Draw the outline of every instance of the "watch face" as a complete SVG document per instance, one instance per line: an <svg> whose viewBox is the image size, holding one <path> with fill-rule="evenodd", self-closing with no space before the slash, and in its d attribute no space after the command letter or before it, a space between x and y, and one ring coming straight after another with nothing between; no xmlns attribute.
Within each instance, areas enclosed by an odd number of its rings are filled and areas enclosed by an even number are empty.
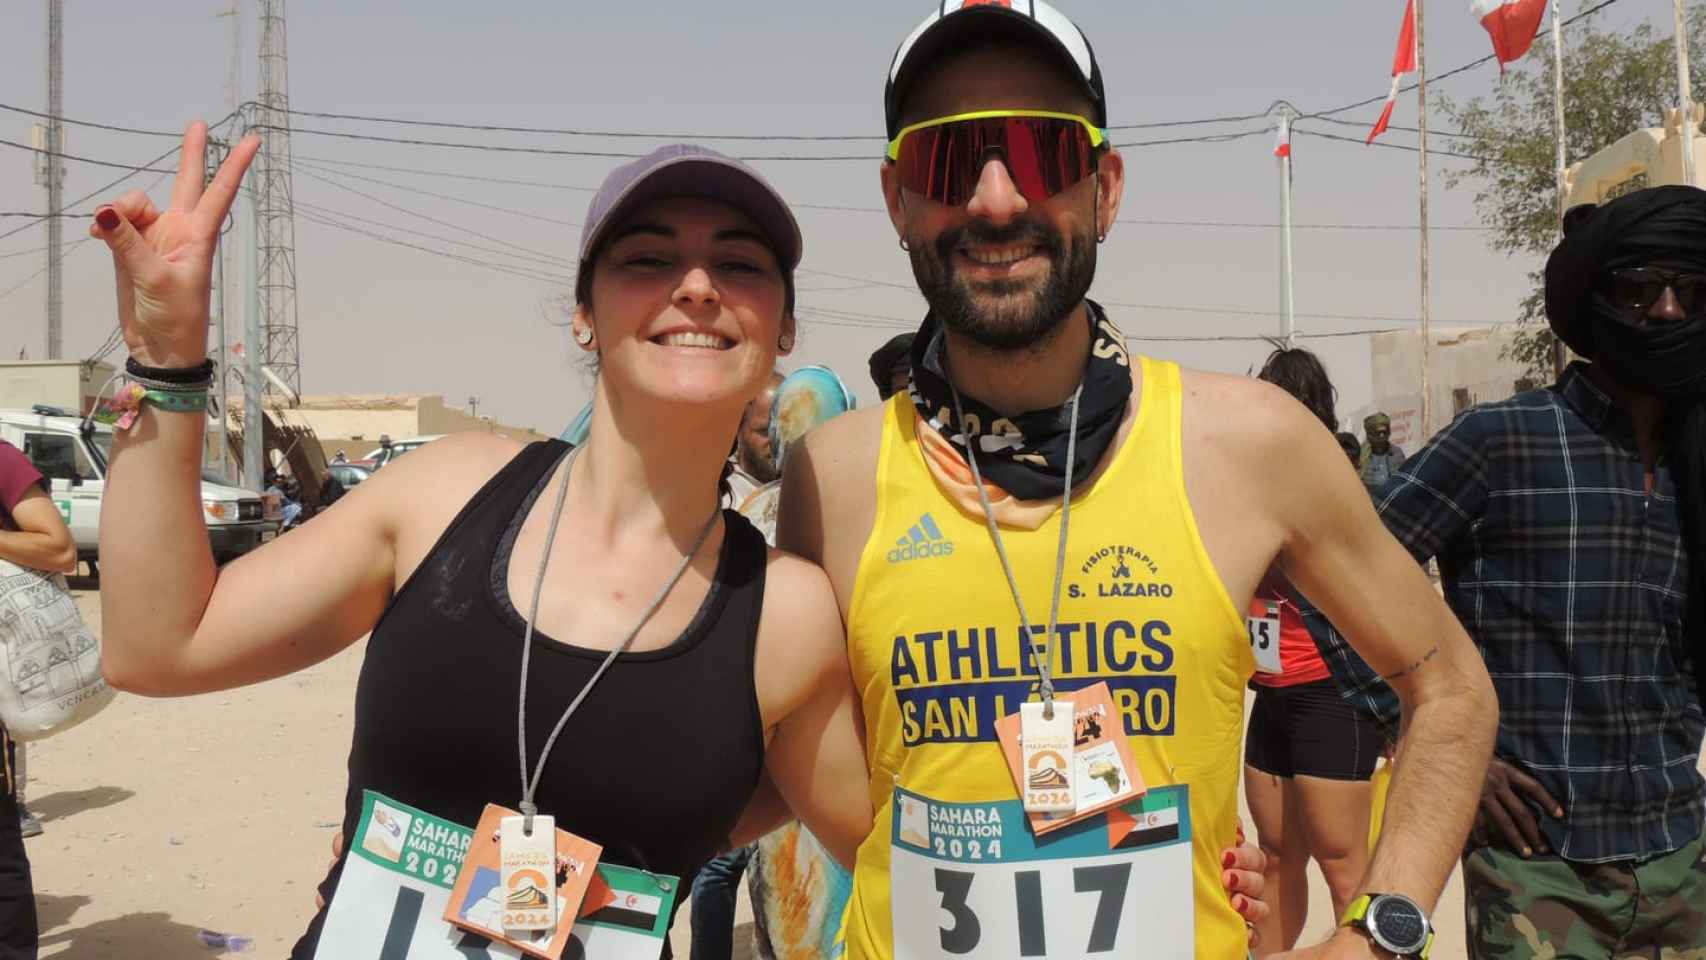
<svg viewBox="0 0 1706 960"><path fill-rule="evenodd" d="M1418 907L1404 899L1388 896L1377 898L1371 906L1368 919L1371 930L1384 947L1398 953L1415 953L1424 946L1428 930L1426 920Z"/></svg>

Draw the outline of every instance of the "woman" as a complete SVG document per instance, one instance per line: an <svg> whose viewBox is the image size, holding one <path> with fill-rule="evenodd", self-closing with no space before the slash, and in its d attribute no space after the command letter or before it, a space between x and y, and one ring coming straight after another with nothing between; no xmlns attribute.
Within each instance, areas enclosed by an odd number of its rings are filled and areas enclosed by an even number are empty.
<svg viewBox="0 0 1706 960"><path fill-rule="evenodd" d="M1274 910L1257 925L1261 955L1291 949L1305 926L1309 894L1305 868L1311 857L1318 863L1331 891L1335 919L1343 914L1367 868L1369 820L1373 795L1371 779L1383 742L1373 722L1342 699L1310 632L1324 627L1318 611L1302 608L1296 591L1279 572L1271 570L1258 589L1251 610L1252 635L1258 646L1257 692L1246 739L1245 791L1259 843L1267 857L1266 887ZM1305 349L1278 349L1270 356L1257 377L1285 389L1317 416L1328 430L1337 432L1336 392L1318 358ZM1275 644L1264 658L1262 642Z"/></svg>
<svg viewBox="0 0 1706 960"><path fill-rule="evenodd" d="M397 461L345 496L328 517L233 563L216 577L200 521L196 485L205 416L147 405L116 441L102 539L107 672L115 686L152 696L184 696L268 680L320 662L372 631L358 688L344 831L353 831L367 789L470 827L488 802L516 808L527 795L562 828L603 845L603 860L686 879L728 842L763 779L848 864L873 815L864 791L835 788L865 778L837 608L823 573L773 549L737 514L718 510L721 474L743 409L793 342L792 273L801 253L798 228L784 203L758 175L731 160L690 148L667 148L614 173L593 201L582 240L573 339L599 366L590 437L572 453L560 441L523 446L479 432L450 436ZM258 143L246 138L203 193L200 166L206 128L191 126L170 207L157 211L139 191L97 211L93 233L114 248L123 332L141 381L170 385L205 367L209 276L216 232ZM539 771L532 773L565 706L583 689L589 692ZM325 909L292 954L314 957ZM341 859L321 889L334 907Z"/></svg>

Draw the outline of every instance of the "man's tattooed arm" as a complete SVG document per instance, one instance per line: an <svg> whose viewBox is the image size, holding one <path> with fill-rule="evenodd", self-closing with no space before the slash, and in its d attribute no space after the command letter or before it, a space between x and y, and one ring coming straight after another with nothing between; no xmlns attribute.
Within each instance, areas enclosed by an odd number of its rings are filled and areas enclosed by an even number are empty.
<svg viewBox="0 0 1706 960"><path fill-rule="evenodd" d="M1384 676L1383 679L1389 682L1394 681L1417 671L1435 657L1440 652L1437 644L1422 657L1404 668L1392 674Z"/></svg>

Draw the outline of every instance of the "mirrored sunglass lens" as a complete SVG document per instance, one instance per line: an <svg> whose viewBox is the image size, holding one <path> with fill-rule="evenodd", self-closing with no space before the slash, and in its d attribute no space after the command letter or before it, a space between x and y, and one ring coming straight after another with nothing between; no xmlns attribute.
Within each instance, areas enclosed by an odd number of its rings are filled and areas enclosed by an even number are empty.
<svg viewBox="0 0 1706 960"><path fill-rule="evenodd" d="M1645 309L1663 293L1663 280L1652 276L1645 271L1629 270L1611 273L1608 292L1613 302L1619 306L1632 309Z"/></svg>
<svg viewBox="0 0 1706 960"><path fill-rule="evenodd" d="M897 160L901 185L943 204L957 206L970 201L984 165L994 151L1003 160L1018 191L1029 200L1045 200L1089 176L1094 166L1089 134L1079 122L1052 118L999 117L952 122L913 132L902 139Z"/></svg>

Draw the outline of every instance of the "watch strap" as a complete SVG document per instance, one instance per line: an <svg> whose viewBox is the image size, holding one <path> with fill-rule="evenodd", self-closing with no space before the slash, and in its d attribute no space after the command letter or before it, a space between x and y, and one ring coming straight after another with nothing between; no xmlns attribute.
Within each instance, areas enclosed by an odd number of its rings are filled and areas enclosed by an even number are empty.
<svg viewBox="0 0 1706 960"><path fill-rule="evenodd" d="M1351 926L1366 931L1366 918L1368 910L1375 898L1373 894L1364 894L1351 902L1339 922L1340 926ZM1413 955L1421 960L1428 960L1436 933L1430 929L1422 948Z"/></svg>

